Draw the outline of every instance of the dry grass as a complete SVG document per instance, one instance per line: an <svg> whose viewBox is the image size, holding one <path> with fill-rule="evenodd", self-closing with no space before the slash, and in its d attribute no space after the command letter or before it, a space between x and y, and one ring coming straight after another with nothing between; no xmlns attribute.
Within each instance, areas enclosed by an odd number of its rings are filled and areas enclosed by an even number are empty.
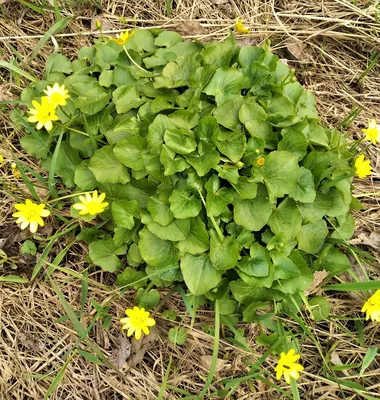
<svg viewBox="0 0 380 400"><path fill-rule="evenodd" d="M360 115L347 130L356 138L370 117L380 118L380 66L376 65L364 76L369 60L380 47L380 31L377 19L378 12L371 1L325 0L290 0L177 0L167 16L165 1L79 0L75 1L61 0L61 15L74 17L64 33L54 36L63 54L74 58L79 48L92 42L94 21L100 19L106 32L115 32L134 26L152 27L158 26L176 30L186 37L202 40L222 40L227 37L236 17L241 15L253 33L238 38L241 45L258 44L270 37L273 48L287 63L295 68L299 81L315 94L320 115L326 125L340 129L342 121L355 109L362 108ZM133 344L131 357L118 373L108 367L91 364L73 350L89 349L85 342L78 345L78 336L70 322L59 320L65 313L49 281L41 278L29 285L3 284L0 290L0 399L42 399L51 383L72 355L58 388L51 394L51 399L157 399L171 357L172 366L167 383L196 395L202 389L210 367L213 339L205 327L212 328L213 316L211 311L201 310L184 347L174 346L167 339L167 331L178 323L188 328L190 321L180 297L168 297L162 308L177 311L177 323L166 320L157 313L156 341L148 344L143 361L136 363L142 352ZM330 373L321 360L320 350L330 366L361 363L368 346L380 346L375 323L365 323L362 333L352 319L360 314L362 299L353 293L344 296L330 295L333 319L317 324L308 320L311 337L294 321L285 321L301 342L305 372L299 382L301 399L353 399L366 398L355 390L324 378ZM23 68L29 68L37 76L41 76L45 59L54 49L54 43L49 40L36 59L29 61L29 56L42 36L56 20L52 6L43 16L16 2L0 2L0 58L13 63L19 54L18 64ZM15 232L9 209L12 202L5 190L21 195L25 188L11 173L12 149L20 159L38 171L38 165L21 151L9 117L10 106L0 106L1 152L7 161L1 168L0 215L0 238L8 238L11 245L5 248L8 257L18 257L18 242L26 238ZM91 275L88 297L80 320L88 325L96 316L91 300L110 305L109 314L113 316L110 329L104 329L100 321L96 321L88 340L98 345L108 358L121 351L118 318L133 301L133 292L128 292L120 299L114 294L111 277L99 272ZM380 157L374 146L368 151L374 171L371 179L355 182L356 193L366 206L366 210L355 213L357 223L356 244L373 255L377 261L367 267L369 275L375 279L379 276L380 226ZM246 361L255 362L265 350L254 343L260 331L256 324L242 326L252 353L247 352L234 345L223 336L214 387L223 388L222 379L246 376L249 370ZM355 375L358 370L335 371L338 378L354 381L366 387L373 398L380 398L380 365L377 359L361 378ZM280 393L261 381L252 379L239 386L231 399L280 399ZM81 309L81 281L63 272L55 272L54 277L67 301L76 312ZM0 100L15 100L26 83L23 79L2 69L0 73ZM67 255L65 267L74 271L82 271L86 250L75 244ZM9 265L16 265L18 272L30 272L35 262L33 257L12 258ZM273 382L274 358L269 357L263 365L263 373ZM183 399L183 394L167 389L163 399ZM57 244L54 250L57 254L69 241ZM8 267L3 265L3 272L9 272Z"/></svg>

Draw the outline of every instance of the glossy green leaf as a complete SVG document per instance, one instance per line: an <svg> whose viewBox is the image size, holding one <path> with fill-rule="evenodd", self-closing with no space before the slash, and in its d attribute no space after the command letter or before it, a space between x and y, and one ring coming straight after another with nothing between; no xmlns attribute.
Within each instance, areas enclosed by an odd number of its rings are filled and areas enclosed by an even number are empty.
<svg viewBox="0 0 380 400"><path fill-rule="evenodd" d="M303 251L310 254L315 254L320 250L324 243L326 237L328 233L328 229L325 220L319 220L319 221L312 223L307 224L302 226L298 236L298 248Z"/></svg>
<svg viewBox="0 0 380 400"><path fill-rule="evenodd" d="M126 253L125 247L117 247L112 239L104 239L91 242L89 246L89 256L92 261L95 265L100 266L104 270L110 272L115 272L122 267L122 263L118 255L122 255Z"/></svg>
<svg viewBox="0 0 380 400"><path fill-rule="evenodd" d="M296 183L295 187L290 191L289 196L295 200L304 203L313 203L316 197L316 192L314 183L314 179L311 171L301 166L300 169L300 174Z"/></svg>
<svg viewBox="0 0 380 400"><path fill-rule="evenodd" d="M97 181L103 183L119 183L124 184L130 181L130 176L127 169L115 156L113 152L113 146L109 145L110 146L105 146L95 152L89 163L89 168L94 175Z"/></svg>
<svg viewBox="0 0 380 400"><path fill-rule="evenodd" d="M233 268L237 266L239 255L239 244L235 240L234 236L228 236L221 240L218 236L215 230L211 229L210 232L210 259L216 269L224 271Z"/></svg>
<svg viewBox="0 0 380 400"><path fill-rule="evenodd" d="M195 217L198 215L202 207L200 199L193 194L192 194L187 190L182 190L174 189L169 199L170 205L170 210L173 214L175 218L184 219Z"/></svg>
<svg viewBox="0 0 380 400"><path fill-rule="evenodd" d="M221 272L215 269L208 256L204 254L198 255L185 254L181 259L180 266L186 284L192 294L198 296L206 294L210 290L218 285L221 280Z"/></svg>
<svg viewBox="0 0 380 400"><path fill-rule="evenodd" d="M265 161L264 165L258 168L255 172L264 182L268 190L269 197L271 202L274 202L276 198L289 194L294 188L297 182L300 172L296 157L290 153L285 151L273 151L265 157Z"/></svg>
<svg viewBox="0 0 380 400"><path fill-rule="evenodd" d="M201 218L198 217L190 219L190 228L186 239L182 240L174 245L183 253L198 254L203 253L209 249L209 236L204 223L202 222Z"/></svg>
<svg viewBox="0 0 380 400"><path fill-rule="evenodd" d="M150 232L146 227L139 232L140 240L138 244L141 255L145 262L149 265L159 268L163 268L177 263L179 259L178 251L177 250L170 241L161 239L156 236Z"/></svg>
<svg viewBox="0 0 380 400"><path fill-rule="evenodd" d="M112 202L111 209L113 219L117 226L124 227L122 228L132 229L135 223L134 218L139 218L140 214L140 206L136 200L129 201L120 199L121 200L116 200Z"/></svg>

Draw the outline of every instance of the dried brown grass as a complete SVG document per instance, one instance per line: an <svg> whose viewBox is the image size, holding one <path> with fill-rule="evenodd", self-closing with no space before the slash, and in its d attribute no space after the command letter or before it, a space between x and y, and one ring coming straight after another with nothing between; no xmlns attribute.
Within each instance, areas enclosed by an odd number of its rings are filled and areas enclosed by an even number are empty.
<svg viewBox="0 0 380 400"><path fill-rule="evenodd" d="M236 17L241 16L252 30L251 34L237 37L241 45L258 44L270 37L274 51L294 68L301 83L315 94L320 115L326 125L340 129L342 122L356 106L364 109L348 130L356 138L370 117L380 118L380 66L376 66L362 79L372 53L380 49L380 31L373 5L367 1L328 0L324 1L224 0L177 0L173 6L169 18L166 14L164 1L83 0L79 1L60 1L62 15L75 17L64 32L55 37L63 54L74 58L80 47L90 44L94 35L91 29L96 19L101 19L105 31L110 33L137 26L150 27L156 26L177 30L184 36L201 40L222 40L227 37ZM58 374L77 342L78 336L69 321L56 322L65 312L49 282L41 278L27 286L3 284L0 289L0 399L43 399L52 379ZM73 356L52 399L156 399L171 356L173 361L168 384L195 394L201 390L209 370L213 343L213 336L204 332L204 326L214 324L212 311L198 311L198 317L184 347L174 346L167 339L168 329L178 323L167 321L157 314L157 340L147 351L141 364L126 364L119 375L108 367L91 364L79 355ZM338 317L322 323L307 322L313 337L308 337L294 321L285 321L302 343L302 359L305 369L299 384L302 399L350 399L363 398L358 392L326 379L326 369L321 360L316 343L331 365L360 363L368 346L380 346L376 324L365 323L363 334L359 335L352 320L341 318L359 316L362 299L353 293L343 296L329 295L333 315ZM46 11L44 17L15 1L0 5L0 58L9 61L15 61L13 46L36 76L41 76L44 62L55 46L51 41L46 44L36 59L29 61L29 57L41 37L55 21L53 11ZM12 202L5 190L21 195L25 187L11 175L11 148L22 161L30 163L38 171L38 166L20 150L9 117L10 107L0 108L1 152L7 161L1 168L0 215L0 239L13 234L13 249L6 250L17 256L17 242L23 239L15 233L9 209ZM113 321L110 329L104 329L98 320L88 339L98 345L108 358L118 346L119 334L118 318L133 301L133 294L129 291L121 298L112 295L113 286L107 275L96 273L91 278L88 298L102 303L109 299ZM357 234L369 238L380 229L379 193L380 189L380 159L377 148L368 149L374 172L370 179L355 182L355 192L366 206L366 210L356 212ZM248 353L223 339L220 348L215 387L221 388L220 379L247 375L247 360L255 362L264 351L254 343L260 329L254 324L242 327L253 353ZM238 399L282 399L279 393L261 381L250 380L241 385L231 398ZM376 360L361 378L353 374L353 370L335 372L339 378L353 380L367 387L371 396L380 398L380 363ZM81 281L57 271L53 276L73 310L80 310ZM0 70L0 99L16 99L26 81L4 70ZM190 323L181 299L174 295L165 303L164 308L177 311L181 326L189 327ZM78 246L71 249L65 267L81 272L86 251ZM373 278L379 277L379 246L375 240L373 247L364 241L356 243L374 255L377 261L366 267ZM14 261L19 271L31 270L34 258ZM82 320L88 323L94 316L94 310L89 299L85 307ZM274 359L268 358L262 369L273 382ZM182 394L166 389L164 399L180 399ZM87 349L85 342L79 348Z"/></svg>

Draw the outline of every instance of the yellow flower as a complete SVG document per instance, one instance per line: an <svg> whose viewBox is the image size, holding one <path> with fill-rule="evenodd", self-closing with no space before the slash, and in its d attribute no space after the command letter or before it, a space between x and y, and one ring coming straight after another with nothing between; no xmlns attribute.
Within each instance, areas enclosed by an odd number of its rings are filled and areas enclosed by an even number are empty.
<svg viewBox="0 0 380 400"><path fill-rule="evenodd" d="M32 108L28 111L31 115L27 118L29 122L37 122L37 127L36 125L37 131L43 127L48 131L52 130L53 124L52 126L52 121L57 121L58 117L55 112L56 106L48 101L50 100L44 95L41 99L41 104L34 100L32 102L34 108Z"/></svg>
<svg viewBox="0 0 380 400"><path fill-rule="evenodd" d="M361 155L356 159L355 164L355 169L356 173L359 178L364 178L369 175L371 175L372 169L371 165L369 160L364 160L364 155Z"/></svg>
<svg viewBox="0 0 380 400"><path fill-rule="evenodd" d="M250 29L244 26L243 19L239 18L236 20L235 27L236 32L241 33L250 33Z"/></svg>
<svg viewBox="0 0 380 400"><path fill-rule="evenodd" d="M24 204L15 204L14 207L18 211L11 216L17 218L16 223L21 225L20 227L22 230L26 228L30 225L30 231L34 234L37 230L39 225L44 227L44 222L42 217L47 217L50 215L50 211L46 209L44 204L37 204L28 199L27 199Z"/></svg>
<svg viewBox="0 0 380 400"><path fill-rule="evenodd" d="M136 340L140 340L142 332L147 335L150 333L149 328L155 325L156 323L154 319L149 317L150 313L143 308L135 307L132 309L126 309L125 313L128 316L119 320L123 324L122 329L128 329L127 336L132 336L134 333Z"/></svg>
<svg viewBox="0 0 380 400"><path fill-rule="evenodd" d="M257 158L256 164L257 162L257 166L261 166L264 165L265 161L266 160L262 157L258 159Z"/></svg>
<svg viewBox="0 0 380 400"><path fill-rule="evenodd" d="M50 104L54 105L54 107L60 106L64 106L67 104L66 99L70 98L69 94L68 96L68 91L65 87L65 85L60 86L56 81L52 87L47 85L47 89L43 91L46 94Z"/></svg>
<svg viewBox="0 0 380 400"><path fill-rule="evenodd" d="M377 290L374 295L371 296L365 303L361 311L366 313L366 320L370 319L374 321L380 322L380 290Z"/></svg>
<svg viewBox="0 0 380 400"><path fill-rule="evenodd" d="M110 38L111 40L120 45L125 45L135 33L134 31L129 32L129 30L124 31L126 32L121 33L114 38Z"/></svg>
<svg viewBox="0 0 380 400"><path fill-rule="evenodd" d="M102 213L109 203L103 202L105 198L105 193L103 193L98 196L98 191L94 190L92 197L90 193L86 193L85 196L79 196L80 203L73 204L73 209L79 210L79 215L87 215L85 214L95 215L99 213Z"/></svg>
<svg viewBox="0 0 380 400"><path fill-rule="evenodd" d="M12 163L11 165L11 169L13 174L16 179L19 179L21 176L21 174L17 168L16 163Z"/></svg>
<svg viewBox="0 0 380 400"><path fill-rule="evenodd" d="M276 374L276 380L280 380L283 374L287 384L290 384L290 378L297 379L299 378L299 371L301 371L305 368L296 362L300 357L300 355L295 354L295 349L290 349L287 354L282 352L279 359L278 364L275 368Z"/></svg>
<svg viewBox="0 0 380 400"><path fill-rule="evenodd" d="M1 165L4 161L4 158L2 154L0 152L0 163Z"/></svg>
<svg viewBox="0 0 380 400"><path fill-rule="evenodd" d="M366 135L366 139L372 141L373 144L377 144L375 143L380 142L380 124L379 126L376 122L376 119L372 119L368 121L368 128L362 129L362 130Z"/></svg>

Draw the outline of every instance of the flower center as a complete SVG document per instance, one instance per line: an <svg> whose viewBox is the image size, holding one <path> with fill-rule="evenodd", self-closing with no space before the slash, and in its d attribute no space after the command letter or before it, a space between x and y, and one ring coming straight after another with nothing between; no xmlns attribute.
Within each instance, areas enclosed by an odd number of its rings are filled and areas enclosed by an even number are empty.
<svg viewBox="0 0 380 400"><path fill-rule="evenodd" d="M132 320L133 326L137 327L141 327L146 325L146 321L145 318L136 316L134 317L133 318L133 322Z"/></svg>
<svg viewBox="0 0 380 400"><path fill-rule="evenodd" d="M102 208L99 203L92 201L87 204L87 209L90 215L91 214L95 214L101 212L102 212Z"/></svg>
<svg viewBox="0 0 380 400"><path fill-rule="evenodd" d="M30 208L26 210L25 210L24 214L24 218L30 222L36 221L40 217L40 213L39 213L38 209L34 208Z"/></svg>
<svg viewBox="0 0 380 400"><path fill-rule="evenodd" d="M53 103L60 103L62 100L62 95L59 93L55 92L50 96Z"/></svg>

